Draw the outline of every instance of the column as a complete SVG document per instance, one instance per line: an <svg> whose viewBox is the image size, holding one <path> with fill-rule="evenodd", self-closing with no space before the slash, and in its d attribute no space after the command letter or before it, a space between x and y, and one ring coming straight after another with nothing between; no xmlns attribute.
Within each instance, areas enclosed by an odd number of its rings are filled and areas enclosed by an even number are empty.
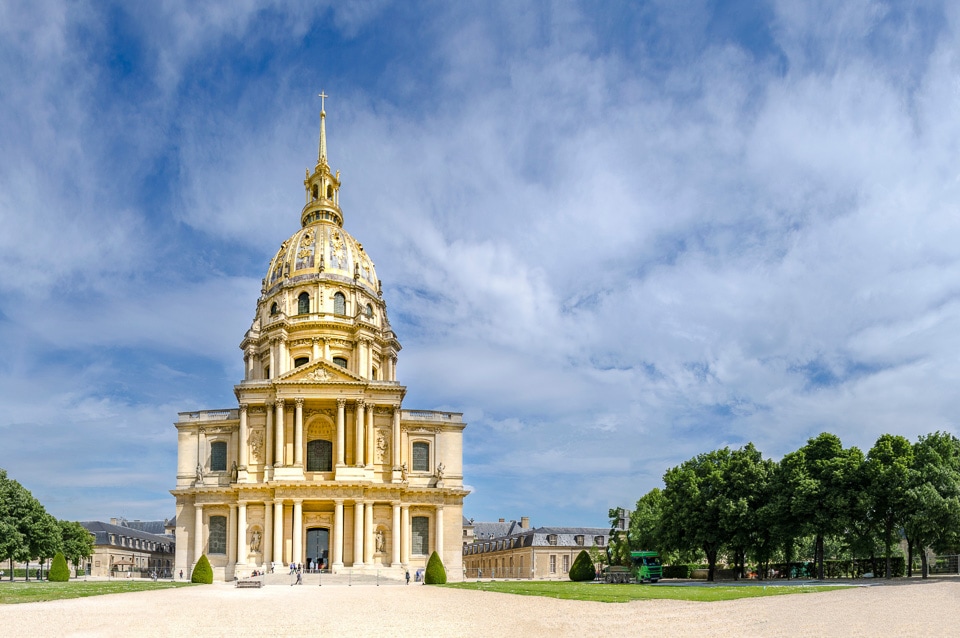
<svg viewBox="0 0 960 638"><path fill-rule="evenodd" d="M205 428L201 426L198 430L198 463L203 469L205 474L208 467L206 463L206 443Z"/></svg>
<svg viewBox="0 0 960 638"><path fill-rule="evenodd" d="M324 359L328 361L332 360L331 359L330 347L330 343L328 339L324 341Z"/></svg>
<svg viewBox="0 0 960 638"><path fill-rule="evenodd" d="M399 502L392 502L392 519L391 566L398 566L401 562L400 557L401 553L400 549L401 539L400 533L401 527L400 506Z"/></svg>
<svg viewBox="0 0 960 638"><path fill-rule="evenodd" d="M335 499L334 535L333 554L333 567L338 568L343 568L343 534L344 504L343 499Z"/></svg>
<svg viewBox="0 0 960 638"><path fill-rule="evenodd" d="M439 505L436 507L435 518L436 531L435 536L435 550L442 560L444 560L443 543L444 543L443 528L443 505Z"/></svg>
<svg viewBox="0 0 960 638"><path fill-rule="evenodd" d="M409 505L401 505L401 514L402 518L401 531L401 548L402 546L401 562L404 566L410 563L411 542L410 515L409 509Z"/></svg>
<svg viewBox="0 0 960 638"><path fill-rule="evenodd" d="M367 359L366 364L367 374L367 378L372 378L373 370L372 364L373 362L373 353L372 340L366 340L367 348Z"/></svg>
<svg viewBox="0 0 960 638"><path fill-rule="evenodd" d="M374 460L375 439L374 424L374 420L375 406L371 404L369 409L366 413L366 429L365 464L368 468L372 467Z"/></svg>
<svg viewBox="0 0 960 638"><path fill-rule="evenodd" d="M269 366L268 364L269 372L269 378L274 378L277 376L276 359L274 352L275 347L276 343L276 339L270 341L271 342L269 350Z"/></svg>
<svg viewBox="0 0 960 638"><path fill-rule="evenodd" d="M375 549L374 540L373 517L373 503L367 503L364 512L365 516L364 521L364 562L371 565L374 564L374 553Z"/></svg>
<svg viewBox="0 0 960 638"><path fill-rule="evenodd" d="M266 463L267 467L273 467L274 461L274 426L273 422L274 410L274 404L270 402L265 403L266 417L266 439L267 439L265 447L266 459Z"/></svg>
<svg viewBox="0 0 960 638"><path fill-rule="evenodd" d="M396 376L397 356L396 358L395 356L391 358L391 380L396 381Z"/></svg>
<svg viewBox="0 0 960 638"><path fill-rule="evenodd" d="M275 455L275 467L285 466L284 451L284 432L285 428L284 411L284 405L285 401L282 399L277 399L276 404L275 433L275 440L276 444Z"/></svg>
<svg viewBox="0 0 960 638"><path fill-rule="evenodd" d="M354 508L355 515L354 528L354 567L363 566L364 529L364 503L356 500Z"/></svg>
<svg viewBox="0 0 960 638"><path fill-rule="evenodd" d="M229 507L228 526L226 538L227 544L227 561L236 563L237 557L236 528L237 524L236 516L237 516L237 505L230 505Z"/></svg>
<svg viewBox="0 0 960 638"><path fill-rule="evenodd" d="M238 506L237 526L235 539L238 553L237 563L242 564L246 564L249 551L247 539L246 502L241 502Z"/></svg>
<svg viewBox="0 0 960 638"><path fill-rule="evenodd" d="M337 465L341 466L345 464L345 403L345 399L339 398L337 400Z"/></svg>
<svg viewBox="0 0 960 638"><path fill-rule="evenodd" d="M292 541L293 545L292 552L292 562L299 564L302 562L302 499L294 499L293 504L293 520Z"/></svg>
<svg viewBox="0 0 960 638"><path fill-rule="evenodd" d="M400 404L395 404L393 407L392 448L391 452L393 457L392 462L394 467L399 468L402 463L400 449L401 449L400 436L400 419L401 413L400 408Z"/></svg>
<svg viewBox="0 0 960 638"><path fill-rule="evenodd" d="M247 404L241 404L239 418L239 454L238 465L241 470L245 469L248 461L248 447L247 442L248 438L247 427Z"/></svg>
<svg viewBox="0 0 960 638"><path fill-rule="evenodd" d="M320 359L321 354L320 347L320 339L315 336L312 340L312 355L311 362L314 362Z"/></svg>
<svg viewBox="0 0 960 638"><path fill-rule="evenodd" d="M364 408L365 404L363 400L359 399L356 403L355 445L354 462L354 466L362 466L364 461Z"/></svg>
<svg viewBox="0 0 960 638"><path fill-rule="evenodd" d="M364 369L366 361L365 348L366 339L358 339L356 346L356 357L357 361L356 370L358 375L363 378L367 377Z"/></svg>
<svg viewBox="0 0 960 638"><path fill-rule="evenodd" d="M278 364L279 368L276 376L280 376L289 370L289 357L286 337L280 337L278 346L279 354L279 359Z"/></svg>
<svg viewBox="0 0 960 638"><path fill-rule="evenodd" d="M276 499L274 503L274 519L273 542L273 552L272 561L283 563L283 555L282 551L283 547L283 499Z"/></svg>
<svg viewBox="0 0 960 638"><path fill-rule="evenodd" d="M193 563L195 566L203 552L203 508L202 504L195 504L194 542L194 550Z"/></svg>
<svg viewBox="0 0 960 638"><path fill-rule="evenodd" d="M264 502L264 523L263 536L261 543L262 560L264 565L268 564L272 561L273 553L273 527L272 522L273 502L268 500Z"/></svg>
<svg viewBox="0 0 960 638"><path fill-rule="evenodd" d="M295 421L294 444L294 465L298 467L303 467L302 453L303 447L303 409L304 399L299 397L295 399Z"/></svg>

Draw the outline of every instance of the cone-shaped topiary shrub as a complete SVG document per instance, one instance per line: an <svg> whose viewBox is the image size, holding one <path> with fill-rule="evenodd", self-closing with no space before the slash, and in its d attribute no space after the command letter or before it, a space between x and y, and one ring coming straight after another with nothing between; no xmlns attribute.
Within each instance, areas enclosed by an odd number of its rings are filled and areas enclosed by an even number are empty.
<svg viewBox="0 0 960 638"><path fill-rule="evenodd" d="M570 570L569 577L571 581L589 581L595 579L595 571L594 566L587 551L581 550L574 562Z"/></svg>
<svg viewBox="0 0 960 638"><path fill-rule="evenodd" d="M445 584L447 580L445 569L439 556L435 550L429 558L424 576L424 584Z"/></svg>
<svg viewBox="0 0 960 638"><path fill-rule="evenodd" d="M62 552L58 552L54 557L48 576L48 580L52 582L67 582L70 578L70 571L65 558Z"/></svg>
<svg viewBox="0 0 960 638"><path fill-rule="evenodd" d="M213 571L208 559L204 553L199 559L192 573L191 580L192 583L213 584Z"/></svg>

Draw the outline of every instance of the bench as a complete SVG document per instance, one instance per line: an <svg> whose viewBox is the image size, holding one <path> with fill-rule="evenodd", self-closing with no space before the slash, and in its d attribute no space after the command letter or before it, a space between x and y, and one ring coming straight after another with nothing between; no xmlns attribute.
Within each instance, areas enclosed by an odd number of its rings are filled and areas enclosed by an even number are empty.
<svg viewBox="0 0 960 638"><path fill-rule="evenodd" d="M260 580L251 579L249 580L239 580L235 583L237 588L260 588L263 586L263 582Z"/></svg>

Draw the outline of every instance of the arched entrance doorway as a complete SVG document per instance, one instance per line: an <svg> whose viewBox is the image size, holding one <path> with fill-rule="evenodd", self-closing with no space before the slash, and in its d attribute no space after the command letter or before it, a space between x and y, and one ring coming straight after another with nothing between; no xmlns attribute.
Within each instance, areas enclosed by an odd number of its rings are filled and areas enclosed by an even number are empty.
<svg viewBox="0 0 960 638"><path fill-rule="evenodd" d="M306 552L307 564L311 570L321 568L329 570L329 539L330 533L328 528L311 528L307 530L306 541Z"/></svg>

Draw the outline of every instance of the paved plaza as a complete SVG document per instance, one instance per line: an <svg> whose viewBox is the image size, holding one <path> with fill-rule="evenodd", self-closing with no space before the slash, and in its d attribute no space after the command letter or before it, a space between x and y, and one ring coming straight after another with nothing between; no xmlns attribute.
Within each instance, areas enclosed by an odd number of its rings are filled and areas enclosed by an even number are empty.
<svg viewBox="0 0 960 638"><path fill-rule="evenodd" d="M914 581L902 584L876 584L842 591L703 603L668 601L640 601L619 604L573 601L411 585L305 586L296 587L275 585L257 589L237 589L227 584L36 603L0 606L0 636L54 635L83 637L104 636L338 636L417 637L550 636L635 636L653 632L665 636L960 636L960 620L955 613L960 603L960 580Z"/></svg>

